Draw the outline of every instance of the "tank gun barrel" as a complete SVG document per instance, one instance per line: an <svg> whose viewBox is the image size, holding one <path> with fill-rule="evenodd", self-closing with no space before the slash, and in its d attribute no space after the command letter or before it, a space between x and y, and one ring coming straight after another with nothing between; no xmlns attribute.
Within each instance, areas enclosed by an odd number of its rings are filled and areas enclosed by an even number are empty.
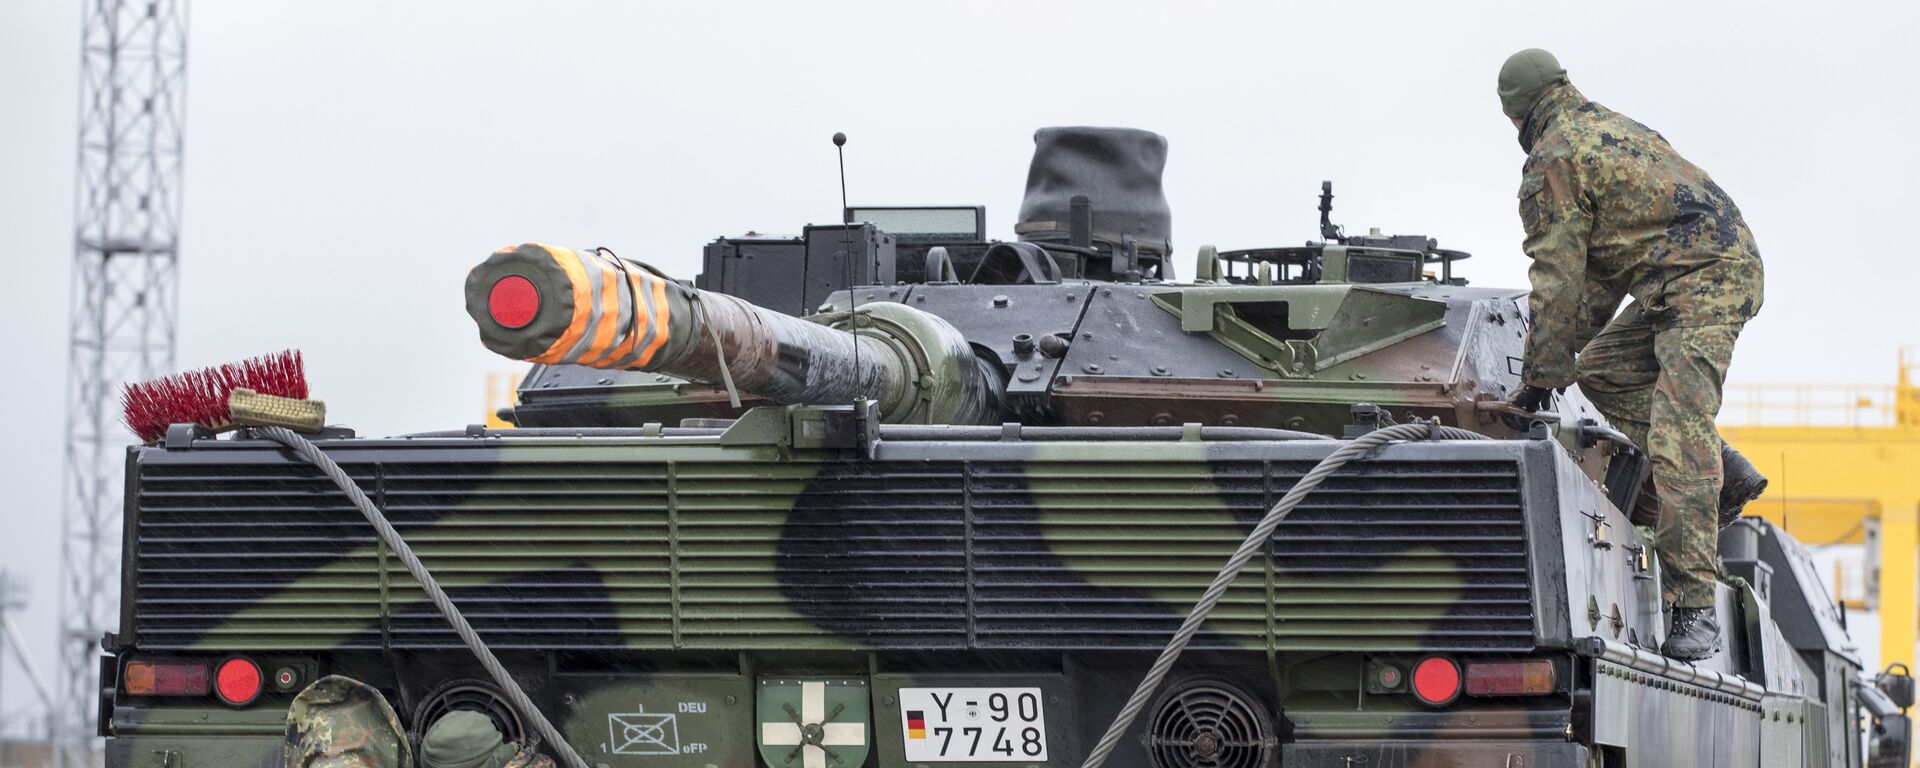
<svg viewBox="0 0 1920 768"><path fill-rule="evenodd" d="M465 302L486 347L506 357L532 362L655 372L707 383L730 381L743 393L786 404L840 404L863 398L878 401L882 420L895 423L979 423L991 413L998 378L978 362L962 335L941 318L892 302L863 306L859 312L800 318L759 307L736 297L692 288L607 253L531 243L500 249L468 273Z"/></svg>

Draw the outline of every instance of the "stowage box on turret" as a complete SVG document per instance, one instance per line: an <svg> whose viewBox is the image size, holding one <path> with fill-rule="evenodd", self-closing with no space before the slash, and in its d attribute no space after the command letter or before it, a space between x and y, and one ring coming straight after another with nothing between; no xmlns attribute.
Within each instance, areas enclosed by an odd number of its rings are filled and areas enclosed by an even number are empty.
<svg viewBox="0 0 1920 768"><path fill-rule="evenodd" d="M845 223L714 241L698 280L684 283L606 249L527 243L498 249L465 277L466 307L488 349L536 364L503 417L518 427L318 442L378 504L516 679L587 763L611 768L1081 766L1231 553L1291 488L1351 439L1416 421L1457 439L1401 440L1340 465L1258 545L1105 763L1163 768L1299 766L1849 766L1905 764L1907 678L1865 674L1804 547L1764 521L1741 520L1721 538L1729 580L1718 597L1727 650L1695 665L1660 657L1663 621L1651 534L1626 516L1646 476L1646 459L1572 390L1545 414L1510 413L1527 317L1525 291L1473 286L1454 272L1466 255L1424 236L1344 234L1323 186L1318 240L1288 247L1176 249L1162 178L1167 140L1130 128L1042 128L1013 240L988 240L982 207L849 206ZM288 701L319 675L346 675L381 691L414 741L450 710L480 710L521 744L533 731L344 496L312 467L244 430L230 438L180 436L129 454L123 616L108 644L100 722L111 767L278 765ZM236 663L268 680L253 700L138 694L121 685L131 664L155 659L223 676Z"/></svg>

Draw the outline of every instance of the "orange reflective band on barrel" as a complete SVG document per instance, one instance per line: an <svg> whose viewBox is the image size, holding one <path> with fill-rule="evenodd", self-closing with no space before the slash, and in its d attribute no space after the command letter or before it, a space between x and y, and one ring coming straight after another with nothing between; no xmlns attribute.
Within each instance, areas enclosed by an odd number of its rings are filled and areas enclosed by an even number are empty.
<svg viewBox="0 0 1920 768"><path fill-rule="evenodd" d="M585 266L573 251L566 248L535 243L535 246L547 252L568 276L573 296L573 309L569 324L560 337L541 354L531 359L532 363L557 364L569 362L566 358L567 352L573 348L589 330L588 326L592 315L592 296L591 285Z"/></svg>
<svg viewBox="0 0 1920 768"><path fill-rule="evenodd" d="M646 331L639 323L646 317L640 311L641 298L640 275L623 261L615 261L622 274L614 281L622 284L622 290L627 291L633 311L631 320L626 321L629 330L608 352L603 361L609 367L626 368L640 339Z"/></svg>
<svg viewBox="0 0 1920 768"><path fill-rule="evenodd" d="M619 311L621 291L626 289L624 282L604 263L597 259L587 263L587 268L601 272L600 291L601 312L597 325L592 331L592 343L581 355L578 362L585 365L593 365L601 361L614 344L620 326L625 319Z"/></svg>
<svg viewBox="0 0 1920 768"><path fill-rule="evenodd" d="M616 349L612 350L607 359L608 367L623 368L633 368L641 366L635 352L642 341L657 330L648 287L659 280L622 260L614 259L613 263L621 270L631 307L631 317L628 321L629 329Z"/></svg>

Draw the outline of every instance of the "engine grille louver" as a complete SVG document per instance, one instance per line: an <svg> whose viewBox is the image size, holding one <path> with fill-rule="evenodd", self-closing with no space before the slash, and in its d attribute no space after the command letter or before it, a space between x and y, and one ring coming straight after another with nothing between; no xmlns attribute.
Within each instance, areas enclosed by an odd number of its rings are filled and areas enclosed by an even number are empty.
<svg viewBox="0 0 1920 768"><path fill-rule="evenodd" d="M604 452L547 448L497 450L500 462L373 462L342 450L334 454L379 504L495 648L579 649L630 648L1158 649L1260 514L1311 466L1312 461L1111 464L976 462L608 462ZM1518 465L1513 461L1380 461L1335 475L1302 505L1232 588L1192 647L1221 649L1522 650L1533 647L1533 627ZM226 450L137 466L133 631L146 649L454 648L460 645L395 557L378 545L363 519L315 470L272 453Z"/></svg>

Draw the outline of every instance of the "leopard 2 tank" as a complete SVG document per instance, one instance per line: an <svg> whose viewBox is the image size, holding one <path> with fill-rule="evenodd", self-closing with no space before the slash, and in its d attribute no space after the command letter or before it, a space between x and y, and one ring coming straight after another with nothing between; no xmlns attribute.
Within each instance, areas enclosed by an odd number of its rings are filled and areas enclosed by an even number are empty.
<svg viewBox="0 0 1920 768"><path fill-rule="evenodd" d="M1762 520L1743 520L1722 536L1724 652L1693 665L1659 656L1664 623L1650 533L1623 514L1646 477L1645 458L1572 390L1544 414L1509 413L1525 329L1526 291L1472 286L1454 272L1465 255L1424 236L1347 235L1331 221L1331 188L1322 186L1319 239L1296 246L1175 252L1161 176L1168 146L1160 135L1122 128L1042 128L1013 241L989 240L981 207L848 207L843 223L713 241L690 285L610 251L531 243L500 248L466 276L465 302L486 347L536 364L503 417L515 425L373 439L337 433L316 441L377 504L576 753L595 766L1081 766L1222 565L1274 505L1341 446L1397 424L1448 426L1486 439L1399 439L1334 471L1279 524L1221 598L1105 764L1153 768L1436 765L1567 766L1905 764L1909 678L1865 673L1805 548ZM290 697L320 675L348 675L383 692L414 740L447 711L478 710L523 744L532 730L343 495L313 467L245 430L221 439L183 429L129 454L123 616L102 663L107 764L275 765ZM172 696L126 685L131 663L224 677L231 664L263 681L244 702L208 686Z"/></svg>

